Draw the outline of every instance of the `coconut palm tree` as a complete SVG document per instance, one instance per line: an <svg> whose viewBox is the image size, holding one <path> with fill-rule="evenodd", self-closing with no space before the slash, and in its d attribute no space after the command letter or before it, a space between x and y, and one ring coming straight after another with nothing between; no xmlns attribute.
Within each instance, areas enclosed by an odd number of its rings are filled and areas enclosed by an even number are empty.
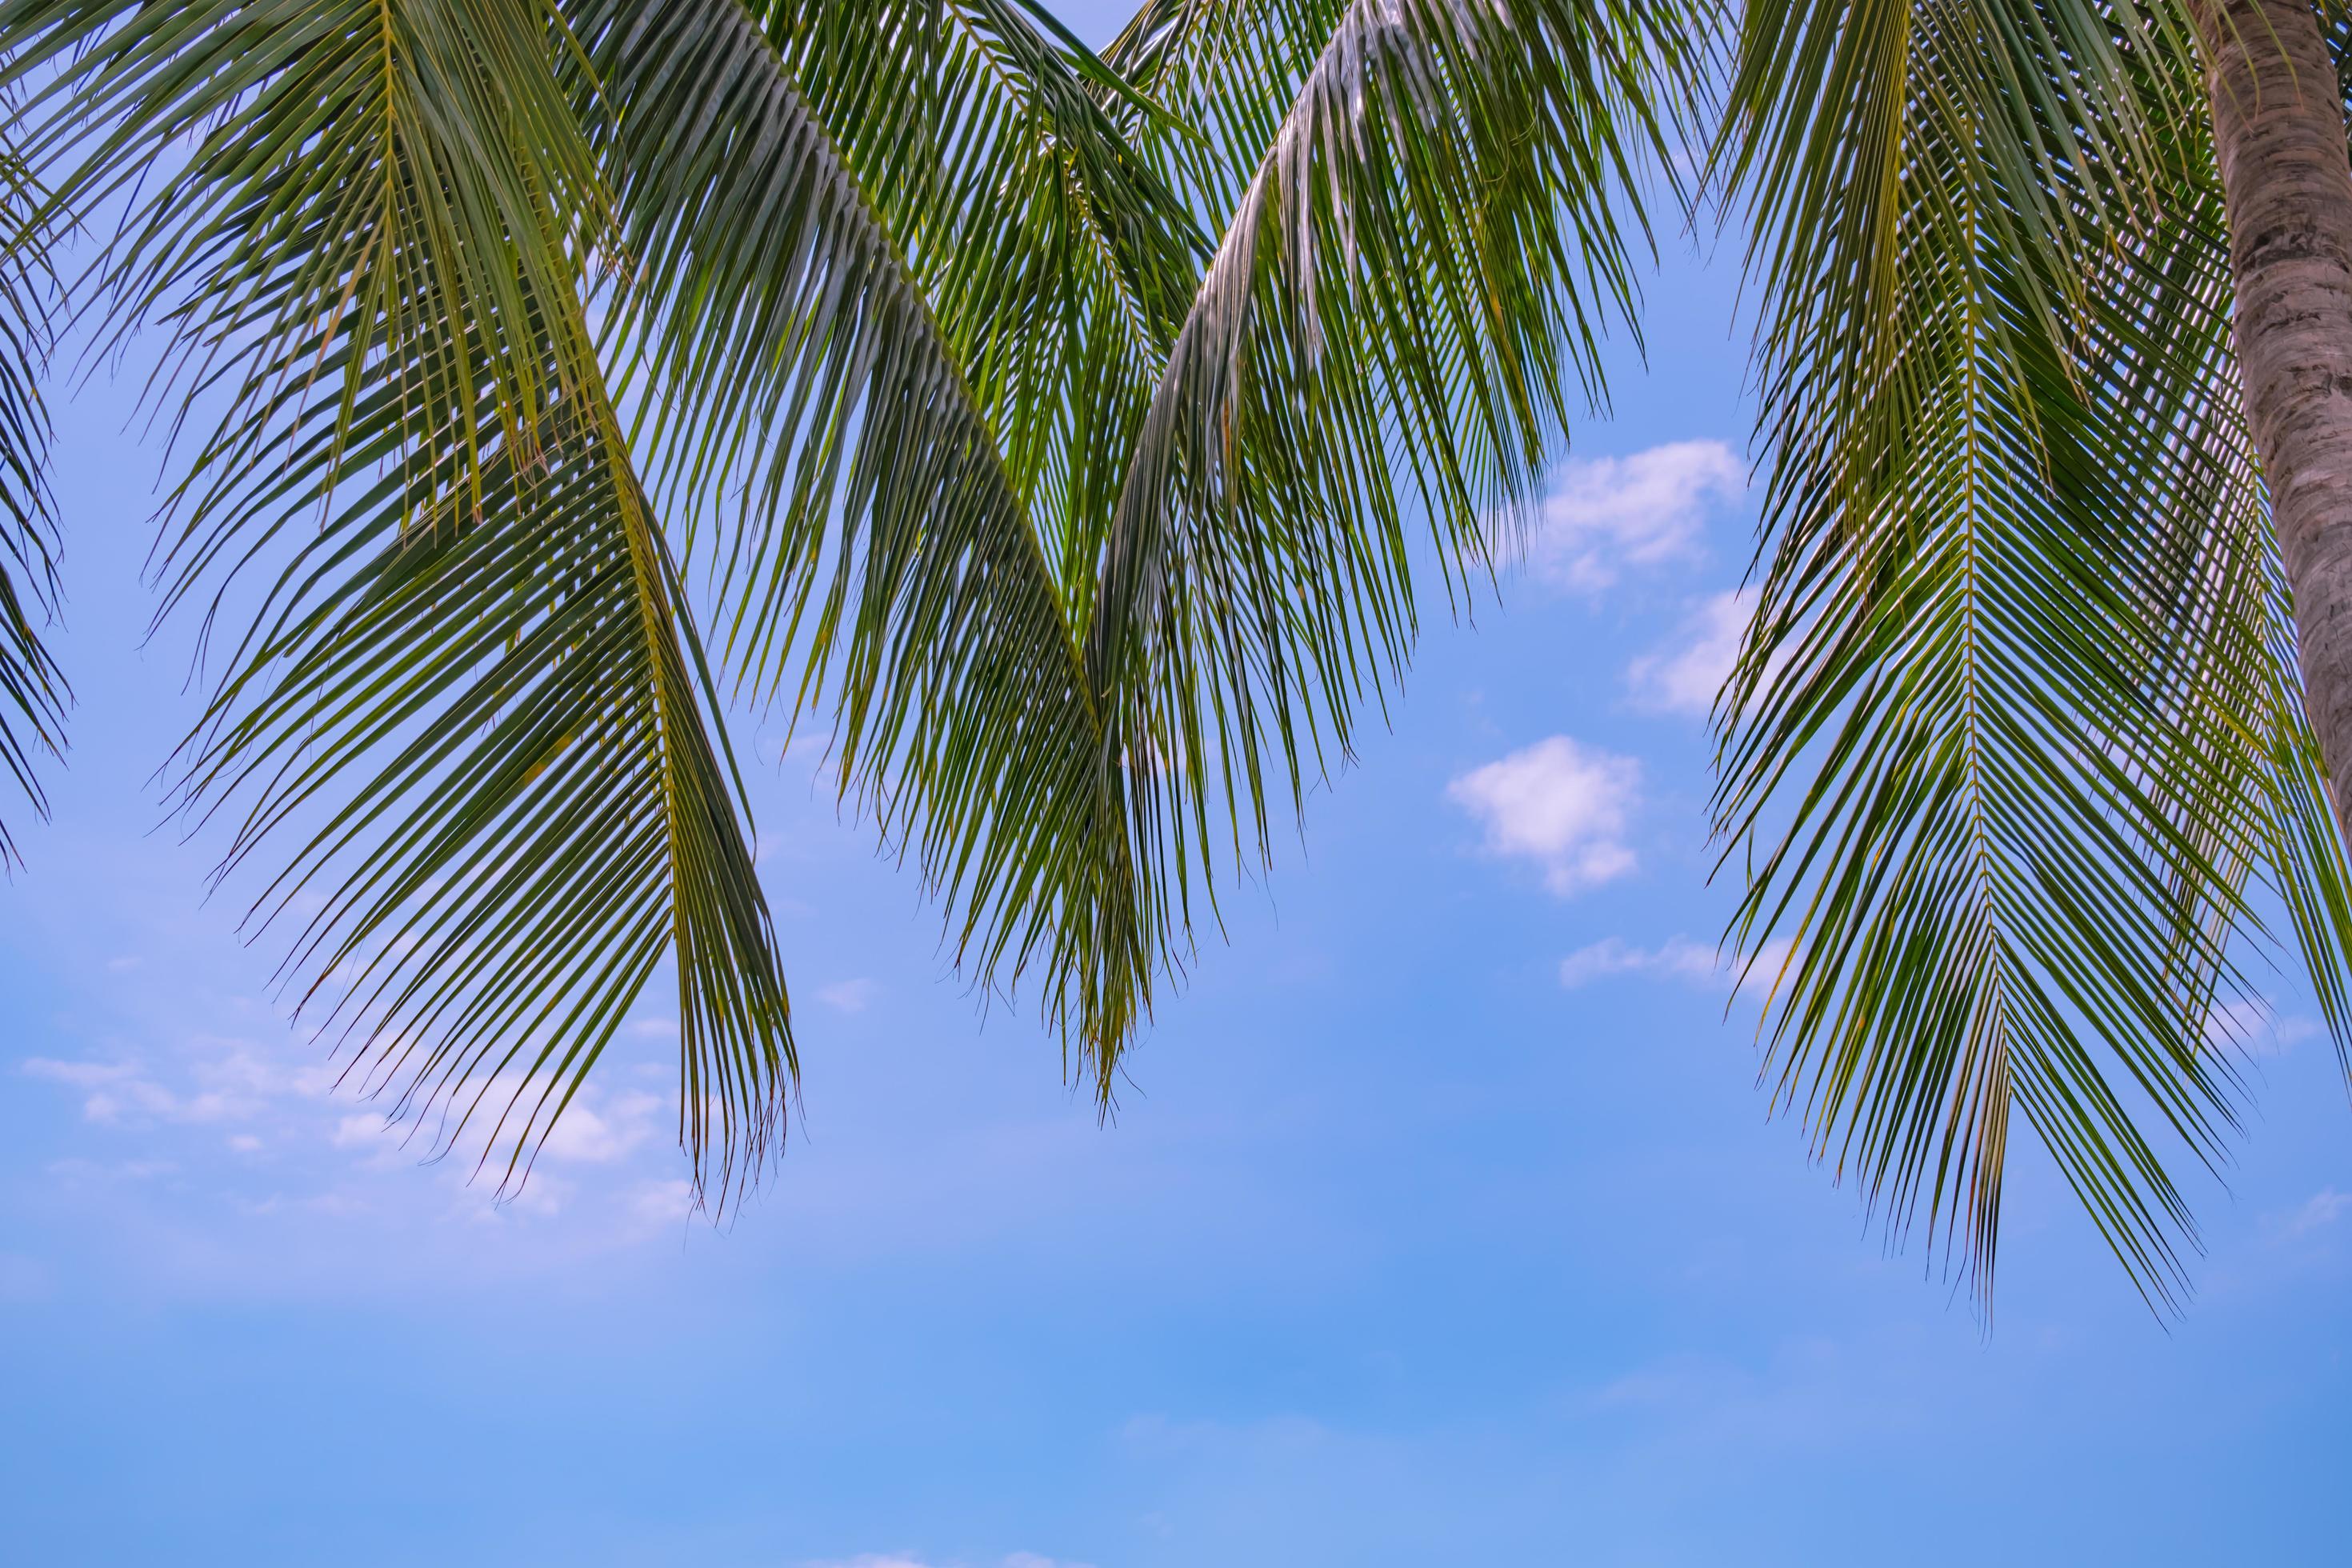
<svg viewBox="0 0 2352 1568"><path fill-rule="evenodd" d="M1734 9L1685 0L1153 0L1097 58L1031 0L287 0L254 5L0 0L0 84L16 106L0 161L0 482L22 595L43 601L55 531L38 463L43 355L68 300L95 353L143 325L164 341L154 399L184 442L158 545L163 600L223 629L207 710L176 755L177 797L251 873L253 922L288 928L294 984L369 1075L520 1172L658 964L674 963L681 1014L681 1141L720 1192L768 1151L793 1080L789 1011L723 716L773 707L829 720L844 785L942 899L958 962L983 986L1027 985L1098 1093L1214 908L1223 868L1264 863L1276 817L1341 759L1412 647L1419 531L1456 598L1524 531L1559 432L1601 399L1600 338L1633 328L1654 211L1734 214L1752 237L1764 520L1749 641L1719 706L1718 829L1740 880L1737 950L1769 953L1767 1076L1899 1231L1919 1215L1989 1292L2011 1110L2021 1108L2143 1290L2172 1300L2191 1220L2155 1139L2219 1159L2239 1096L2221 1031L2256 995L2242 941L2284 925L2343 1040L2352 916L2322 759L2352 748L2333 626L2334 389L2352 222L2334 13L2281 0L1858 0ZM14 588L0 644L15 773L58 742L64 687Z"/></svg>

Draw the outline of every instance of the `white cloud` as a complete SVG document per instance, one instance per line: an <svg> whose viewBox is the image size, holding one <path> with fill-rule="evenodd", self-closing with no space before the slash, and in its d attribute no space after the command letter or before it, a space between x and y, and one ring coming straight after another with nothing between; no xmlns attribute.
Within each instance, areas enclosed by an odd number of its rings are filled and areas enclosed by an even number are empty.
<svg viewBox="0 0 2352 1568"><path fill-rule="evenodd" d="M1546 578L1579 590L1594 591L1612 585L1625 571L1696 556L1710 505L1739 497L1747 486L1744 468L1726 444L1713 439L1669 443L1625 457L1570 460L1555 470L1530 555L1537 571Z"/></svg>
<svg viewBox="0 0 2352 1568"><path fill-rule="evenodd" d="M864 1011L878 993L878 987L873 980L861 977L835 983L820 988L817 994L821 1001L839 1011L853 1014Z"/></svg>
<svg viewBox="0 0 2352 1568"><path fill-rule="evenodd" d="M2319 1025L2309 1017L2297 1016L2279 1016L2266 1004L2257 1000L2241 1000L2218 1005L2207 1016L2204 1033L2207 1045L2218 1047L2233 1047L2251 1056L2279 1056L2318 1032Z"/></svg>
<svg viewBox="0 0 2352 1568"><path fill-rule="evenodd" d="M498 1226L516 1224L523 1215L541 1220L551 1219L564 1213L578 1191L574 1184L534 1166L501 1182L497 1166L478 1173L468 1162L449 1178L454 1188L444 1218L473 1226Z"/></svg>
<svg viewBox="0 0 2352 1568"><path fill-rule="evenodd" d="M134 1077L137 1070L129 1064L89 1061L68 1061L34 1057L21 1063L21 1070L28 1076L86 1089L120 1081Z"/></svg>
<svg viewBox="0 0 2352 1568"><path fill-rule="evenodd" d="M1718 976L1717 951L1678 935L1654 949L1636 948L1613 935L1578 950L1561 962L1559 973L1562 985L1572 990L1596 980L1632 974L1662 976L1711 984Z"/></svg>
<svg viewBox="0 0 2352 1568"><path fill-rule="evenodd" d="M81 1108L86 1121L104 1124L145 1121L205 1121L217 1119L225 1106L217 1094L182 1098L142 1074L134 1065L118 1062L70 1061L36 1058L21 1064L26 1075L88 1090Z"/></svg>
<svg viewBox="0 0 2352 1568"><path fill-rule="evenodd" d="M647 1182L639 1186L628 1201L627 1210L633 1219L644 1226L667 1226L678 1223L690 1215L696 1206L692 1184L682 1177Z"/></svg>
<svg viewBox="0 0 2352 1568"><path fill-rule="evenodd" d="M87 1090L82 1108L85 1119L98 1123L141 1125L161 1122L201 1124L247 1120L260 1113L270 1100L288 1097L324 1095L334 1082L334 1069L315 1065L297 1069L268 1061L237 1041L203 1038L194 1044L204 1053L184 1070L194 1080L193 1092L169 1088L137 1062L29 1058L20 1065L26 1075Z"/></svg>
<svg viewBox="0 0 2352 1568"><path fill-rule="evenodd" d="M1687 616L1670 645L1633 660L1626 670L1627 682L1638 704L1655 710L1706 716L1736 664L1758 596L1755 589L1742 589L1709 596Z"/></svg>
<svg viewBox="0 0 2352 1568"><path fill-rule="evenodd" d="M138 1182L176 1173L180 1167L174 1161L158 1159L138 1159L111 1163L103 1163L79 1157L70 1157L50 1163L47 1168L50 1174L70 1184L84 1185L95 1183Z"/></svg>
<svg viewBox="0 0 2352 1568"><path fill-rule="evenodd" d="M520 1184L491 1189L490 1199L493 1211L501 1215L517 1213L550 1217L559 1214L570 1201L575 1190L572 1184L539 1170L532 1170Z"/></svg>
<svg viewBox="0 0 2352 1568"><path fill-rule="evenodd" d="M907 1553L869 1553L848 1559L814 1562L805 1564L803 1568L934 1568L927 1559ZM996 1568L1091 1568L1090 1564L1052 1558L1024 1551L1016 1551L998 1560ZM954 1563L941 1563L936 1568L958 1568Z"/></svg>
<svg viewBox="0 0 2352 1568"><path fill-rule="evenodd" d="M357 1154L365 1165L388 1166L403 1163L414 1124L394 1121L381 1112L362 1112L341 1116L329 1140L334 1148Z"/></svg>
<svg viewBox="0 0 2352 1568"><path fill-rule="evenodd" d="M542 1142L541 1152L549 1158L572 1163L606 1163L621 1159L643 1143L651 1132L654 1115L664 1104L659 1097L641 1090L627 1090L613 1097L601 1110L583 1095L566 1107Z"/></svg>
<svg viewBox="0 0 2352 1568"><path fill-rule="evenodd" d="M2331 1225L2347 1210L2352 1210L2352 1194L2328 1188L2317 1193L2304 1204L2281 1227L2283 1234L2289 1237L2299 1237Z"/></svg>
<svg viewBox="0 0 2352 1568"><path fill-rule="evenodd" d="M1489 853L1531 859L1544 867L1547 884L1554 893L1568 897L1633 870L1637 858L1624 839L1630 817L1640 803L1641 766L1637 760L1580 746L1567 736L1554 736L1451 781L1447 796L1482 822Z"/></svg>
<svg viewBox="0 0 2352 1568"><path fill-rule="evenodd" d="M1745 971L1748 990L1758 994L1769 989L1791 949L1784 938L1764 942L1750 965L1679 933L1654 949L1636 947L1613 935L1578 950L1561 962L1559 973L1563 986L1572 990L1599 980L1631 976L1674 981L1712 990L1730 990Z"/></svg>

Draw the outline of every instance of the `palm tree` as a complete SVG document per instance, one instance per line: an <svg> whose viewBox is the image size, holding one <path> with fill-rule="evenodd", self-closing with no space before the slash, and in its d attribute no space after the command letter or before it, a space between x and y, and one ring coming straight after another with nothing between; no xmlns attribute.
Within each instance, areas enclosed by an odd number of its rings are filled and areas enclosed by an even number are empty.
<svg viewBox="0 0 2352 1568"><path fill-rule="evenodd" d="M943 900L957 957L978 984L1029 983L1097 1093L1217 901L1220 866L1265 863L1276 815L1345 756L1416 635L1410 540L1424 520L1454 599L1524 531L1558 433L1602 400L1601 335L1633 328L1656 190L1748 219L1767 524L1749 644L1719 707L1718 827L1745 879L1732 939L1749 956L1777 937L1766 1073L1899 1230L1920 1214L1989 1292L2010 1111L2021 1106L2144 1291L2173 1299L2190 1215L2145 1127L2219 1159L2238 1084L2209 1033L2255 994L2240 939L2286 921L2343 1041L2352 915L2321 759L2344 753L2333 615L2329 537L2332 354L2352 337L2309 303L2352 265L2352 180L2332 63L2352 26L2292 0L1873 0L1729 9L1671 0L1154 0L1097 59L1030 0L0 0L0 89L14 95L0 186L0 479L18 575L40 600L52 542L37 388L68 237L110 235L64 284L98 353L144 323L166 341L156 403L194 432L163 513L163 599L231 629L205 715L178 752L178 800L225 826L225 873L277 844L251 910L291 927L289 973L374 1081L478 1134L515 1176L666 956L681 996L681 1139L719 1191L758 1167L793 1080L788 1005L723 720L730 708L829 717L844 784ZM16 775L57 740L63 686L12 589L1 651Z"/></svg>

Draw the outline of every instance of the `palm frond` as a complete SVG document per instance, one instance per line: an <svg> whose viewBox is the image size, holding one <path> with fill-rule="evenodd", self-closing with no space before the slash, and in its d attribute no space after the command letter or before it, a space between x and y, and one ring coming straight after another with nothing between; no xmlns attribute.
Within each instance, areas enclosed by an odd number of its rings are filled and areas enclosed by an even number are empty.
<svg viewBox="0 0 2352 1568"><path fill-rule="evenodd" d="M1295 799L1306 773L1286 710L1319 680L1344 747L1351 683L1402 658L1412 614L1402 574L1408 486L1456 559L1478 559L1567 412L1560 380L1589 375L1601 319L1631 303L1629 256L1612 224L1635 142L1649 135L1640 57L1617 28L1659 19L1643 7L1223 7L1237 38L1314 34L1299 71L1262 78L1287 108L1277 146L1178 321L1169 281L1187 261L1180 194L1209 217L1207 170L1171 150L1243 144L1189 124L1200 80L1164 71L1120 91L1008 7L928 4L860 12L701 5L582 21L589 57L615 100L651 109L621 182L631 268L656 289L660 396L724 389L743 422L695 447L695 482L725 475L748 498L719 568L730 651L753 671L772 671L798 639L814 652L808 693L838 678L843 757L963 911L956 949L984 977L1042 970L1048 1013L1077 1029L1102 1092L1161 971L1182 951L1215 777L1256 812L1261 847L1269 713ZM1079 261L1077 309L1019 258L1043 247ZM803 330L824 289L863 301L856 321ZM707 133L664 137L694 107ZM728 227L773 238L753 257Z"/></svg>
<svg viewBox="0 0 2352 1568"><path fill-rule="evenodd" d="M853 207L813 221L824 232L857 229L900 289L910 284L943 353L998 449L1007 482L1034 518L1062 596L1081 616L1097 564L1089 552L1116 489L1122 425L1135 417L1182 311L1204 247L1178 199L1132 152L1087 88L1106 68L1034 28L1024 11L1002 0L907 0L856 8L818 5L705 5L670 16L603 0L571 7L603 87L593 96L632 107L609 133L642 258L616 321L627 327L656 315L654 440L663 481L698 503L716 491L748 496L752 537L807 529L795 507L831 505L832 496L793 497L787 475L824 470L832 433L812 419L769 435L774 406L736 407L723 398L748 356L756 375L796 360L777 320L733 318L712 335L759 257L729 232L741 201L769 220L809 172L755 157L752 171L728 170L730 205L682 182L681 172L716 169L711 154L748 144L685 96L683 84L723 82L747 93L769 79L797 100L835 198L855 192ZM751 627L774 628L774 574L744 568L745 530L730 529L723 603L751 595ZM779 682L788 649L772 640L733 645L755 689ZM643 68L640 44L667 64L658 77Z"/></svg>
<svg viewBox="0 0 2352 1568"><path fill-rule="evenodd" d="M47 814L47 798L36 769L40 754L58 755L68 689L33 618L54 609L56 522L46 475L51 429L41 391L58 301L50 253L58 225L52 205L9 131L0 129L0 761L37 813ZM0 817L0 868L19 861L19 853L5 817ZM0 96L0 109L14 108Z"/></svg>
<svg viewBox="0 0 2352 1568"><path fill-rule="evenodd" d="M655 442L670 484L722 495L705 557L715 564L727 655L761 695L803 655L799 702L834 701L844 788L857 790L950 904L956 958L981 984L1007 986L1045 954L1043 1006L1057 1021L1142 1006L1152 934L1140 927L1116 797L1097 782L1100 725L1080 667L1052 541L1100 481L1054 482L1054 466L1095 462L1094 387L1055 381L1079 367L1132 363L1150 310L1071 319L1058 300L970 301L1006 240L973 225L1096 224L1054 186L1010 218L972 216L1043 157L1066 160L1054 177L1125 210L1098 189L1117 147L1055 152L1064 134L1029 123L1023 93L996 105L1012 121L971 134L1024 142L961 155L927 140L940 124L907 113L935 69L960 82L973 64L938 65L937 7L880 7L847 34L826 7L756 16L734 0L684 0L656 7L580 6L573 15L602 91L628 110L606 129L635 300L619 335L645 344L647 394L691 413L692 439ZM1073 288L1101 303L1155 266L1116 261L1141 241L1080 245L1098 256ZM1042 87L1082 139L1102 133L1098 110ZM835 94L829 120L814 108L794 60ZM899 84L869 104L852 87L870 78ZM1074 418L1041 442L1066 458L1035 459L1038 428ZM1031 326L1046 339L1042 359L1015 329ZM1031 467L1006 458L1028 439ZM1039 73L1066 68L1022 56Z"/></svg>
<svg viewBox="0 0 2352 1568"><path fill-rule="evenodd" d="M208 626L255 573L268 584L182 757L181 796L194 814L235 823L224 875L274 841L294 847L251 906L256 924L298 923L288 971L373 1084L401 1080L400 1109L439 1115L438 1141L479 1131L484 1158L517 1178L667 952L674 957L681 1020L680 1133L702 1183L748 1173L776 1135L794 1070L786 998L742 812L673 564L631 464L583 309L583 260L609 246L611 202L553 64L572 44L559 17L530 0L366 0L357 3L79 7L0 3L0 25L74 65L50 136L81 153L73 184L93 201L129 192L162 148L191 142L184 167L132 205L102 265L120 323L160 318L170 331L158 399L226 404L172 493L161 557L167 605L205 594Z"/></svg>
<svg viewBox="0 0 2352 1568"><path fill-rule="evenodd" d="M1841 1173L1851 1168L1896 1237L1922 1213L1989 1304L2011 1111L2021 1110L2150 1302L2177 1301L2194 1222L2149 1129L2214 1163L2236 1115L2235 1072L2213 1040L2229 1005L2256 1000L2232 939L2263 931L2249 885L2266 881L2284 900L2333 1024L2342 1026L2352 910L2290 669L2291 630L2228 358L2226 253L2186 31L2166 6L2117 14L2074 0L1948 5L1887 3L1748 10L1717 171L1754 205L1753 269L1766 287L1759 359L1769 563L1744 659L1721 703L1717 828L1749 864L1734 936L1750 955L1777 935L1792 945L1773 985L1765 1072Z"/></svg>
<svg viewBox="0 0 2352 1568"><path fill-rule="evenodd" d="M1033 513L1075 626L1086 620L1099 565L1102 522L1115 502L1125 451L1210 249L1181 196L1136 150L1103 104L1151 122L1150 106L1097 84L1119 79L1082 50L1032 26L1031 11L997 0L911 0L856 15L829 5L775 7L770 22L797 80L816 84L811 104L881 215L995 436L1011 480Z"/></svg>
<svg viewBox="0 0 2352 1568"><path fill-rule="evenodd" d="M1249 171L1139 434L1108 540L1102 594L1086 639L1087 678L1105 703L1107 777L1125 791L1144 883L1163 904L1157 929L1183 932L1195 878L1214 904L1215 818L1229 809L1235 859L1263 862L1270 851L1269 796L1301 805L1306 785L1349 751L1360 702L1379 702L1402 668L1417 626L1408 542L1425 518L1452 593L1513 534L1576 392L1598 399L1600 336L1633 313L1633 251L1648 237L1633 159L1656 147L1653 73L1677 50L1670 8L1599 0L1533 0L1472 7L1420 0L1372 0L1342 7L1262 0L1184 6L1150 6L1107 57L1178 119L1207 113L1194 139L1158 142L1169 172L1204 204L1233 187L1219 164L1248 148ZM1091 1039L1105 1082L1123 1039L1106 1032Z"/></svg>

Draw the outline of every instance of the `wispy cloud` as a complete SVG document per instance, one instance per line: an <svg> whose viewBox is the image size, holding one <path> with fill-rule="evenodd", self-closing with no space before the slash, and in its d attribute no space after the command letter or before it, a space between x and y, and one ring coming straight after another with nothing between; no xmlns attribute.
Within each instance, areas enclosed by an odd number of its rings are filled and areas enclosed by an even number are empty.
<svg viewBox="0 0 2352 1568"><path fill-rule="evenodd" d="M1563 987L1573 989L1601 980L1630 977L1673 981L1711 990L1729 990L1745 972L1749 991L1768 989L1790 952L1787 941L1776 939L1762 945L1751 964L1679 933L1654 948L1637 947L1614 935L1577 950L1560 963L1559 976Z"/></svg>
<svg viewBox="0 0 2352 1568"><path fill-rule="evenodd" d="M838 1011L854 1014L865 1011L878 993L878 987L872 979L861 977L831 984L819 988L817 994L821 1001Z"/></svg>
<svg viewBox="0 0 2352 1568"><path fill-rule="evenodd" d="M576 1099L550 1131L541 1149L545 1157L558 1161L590 1163L609 1163L625 1157L647 1142L667 1102L658 1096L640 1090L625 1090L613 1096L600 1107Z"/></svg>
<svg viewBox="0 0 2352 1568"><path fill-rule="evenodd" d="M197 1058L188 1068L186 1083L168 1086L157 1073L140 1061L31 1058L19 1064L25 1075L83 1091L82 1112L86 1121L109 1125L144 1126L161 1123L199 1124L242 1121L261 1114L270 1101L291 1097L316 1097L326 1092L335 1078L331 1068L318 1065L298 1069L267 1058L239 1042L209 1040L197 1042Z"/></svg>
<svg viewBox="0 0 2352 1568"><path fill-rule="evenodd" d="M803 1568L971 1568L969 1564L949 1559L936 1562L919 1555L885 1552L865 1554L852 1558L812 1561ZM1024 1551L1016 1551L993 1561L993 1568L1091 1568L1090 1564L1052 1558Z"/></svg>
<svg viewBox="0 0 2352 1568"><path fill-rule="evenodd" d="M1719 977L1717 951L1679 935L1654 949L1638 948L1613 935L1578 950L1561 962L1559 973L1563 986L1573 990L1598 980L1633 974L1659 976L1710 984Z"/></svg>
<svg viewBox="0 0 2352 1568"><path fill-rule="evenodd" d="M1534 569L1548 580L1584 592L1608 588L1627 572L1698 556L1705 523L1713 506L1738 498L1746 488L1745 469L1729 447L1716 439L1669 443L1625 457L1570 460L1555 470L1530 553Z"/></svg>
<svg viewBox="0 0 2352 1568"><path fill-rule="evenodd" d="M2280 1056L2320 1031L2316 1021L2303 1016L2279 1016L2273 1009L2260 1000L2241 1000L2216 1006L2207 1016L2204 1034L2209 1046L2233 1047L2251 1056Z"/></svg>
<svg viewBox="0 0 2352 1568"><path fill-rule="evenodd" d="M631 1218L640 1226L657 1226L675 1225L689 1217L697 1205L691 1183L682 1178L649 1180L640 1184L629 1197L627 1211Z"/></svg>
<svg viewBox="0 0 2352 1568"><path fill-rule="evenodd" d="M333 1148L351 1153L366 1165L387 1166L403 1163L415 1124L394 1122L381 1112L362 1111L340 1117L328 1141Z"/></svg>
<svg viewBox="0 0 2352 1568"><path fill-rule="evenodd" d="M1627 684L1637 705L1656 711L1706 716L1736 665L1758 595L1754 589L1741 589L1712 595L1689 613L1668 645L1632 660L1626 671Z"/></svg>
<svg viewBox="0 0 2352 1568"><path fill-rule="evenodd" d="M124 1080L136 1076L136 1068L129 1063L86 1060L72 1061L44 1058L31 1058L21 1063L21 1070L27 1076L86 1089Z"/></svg>
<svg viewBox="0 0 2352 1568"><path fill-rule="evenodd" d="M675 1110L675 1097L640 1088L583 1087L535 1151L527 1181L499 1159L479 1163L489 1128L510 1101L533 1104L545 1082L517 1072L478 1085L485 1113L460 1137L457 1119L428 1111L395 1120L349 1079L338 1089L339 1067L295 1044L276 1057L248 1041L202 1035L170 1047L120 1057L35 1057L16 1064L25 1077L58 1086L79 1100L82 1120L149 1148L188 1156L198 1147L176 1137L182 1130L204 1133L202 1147L235 1156L229 1166L193 1164L227 1181L201 1191L197 1201L223 1202L249 1215L320 1216L405 1205L414 1223L472 1226L550 1218L579 1209L598 1247L620 1246L650 1237L693 1208L688 1184L651 1178L642 1160L666 1157L661 1134ZM151 1155L137 1163L81 1159L53 1163L47 1173L63 1189L84 1194L176 1170ZM415 1171L451 1152L458 1155L428 1179ZM283 1188L257 1194L253 1183L265 1179ZM398 1187L384 1188L385 1173L398 1173Z"/></svg>
<svg viewBox="0 0 2352 1568"><path fill-rule="evenodd" d="M1623 876L1634 868L1637 857L1624 837L1640 800L1642 772L1638 760L1583 746L1567 736L1554 736L1454 779L1447 787L1447 796L1484 826L1486 849L1496 856L1530 859L1542 867L1548 888L1567 897Z"/></svg>
<svg viewBox="0 0 2352 1568"><path fill-rule="evenodd" d="M2304 1237L2331 1226L2348 1210L2352 1210L2352 1194L2337 1191L2330 1186L2315 1194L2278 1226L2278 1233L2284 1239Z"/></svg>

